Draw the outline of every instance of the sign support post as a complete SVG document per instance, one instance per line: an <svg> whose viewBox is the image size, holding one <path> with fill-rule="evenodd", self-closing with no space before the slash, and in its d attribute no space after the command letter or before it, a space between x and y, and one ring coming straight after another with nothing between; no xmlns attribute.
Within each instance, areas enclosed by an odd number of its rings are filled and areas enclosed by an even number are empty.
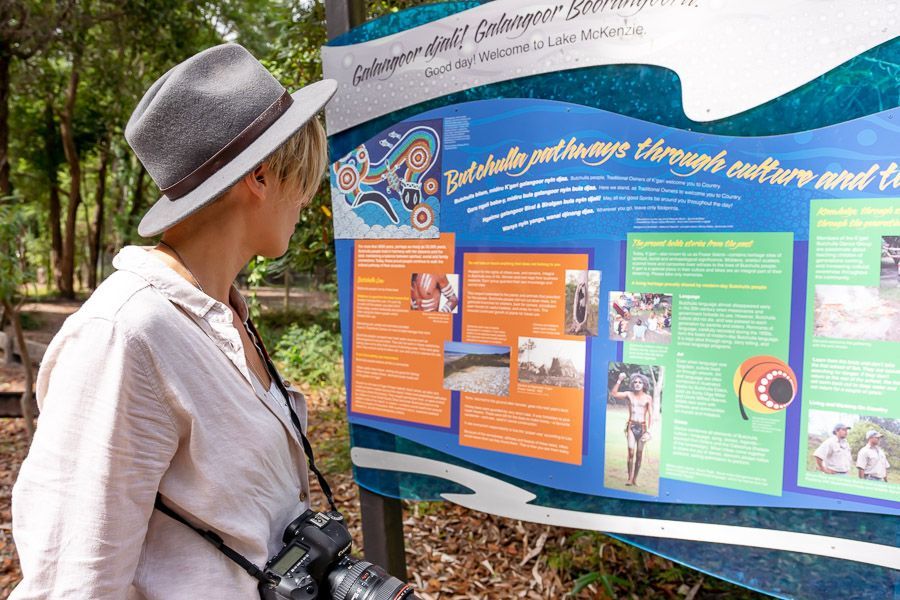
<svg viewBox="0 0 900 600"><path fill-rule="evenodd" d="M365 22L365 5L363 0L325 0L326 18L326 26L328 39L330 40L348 31L352 28Z"/></svg>
<svg viewBox="0 0 900 600"><path fill-rule="evenodd" d="M381 495L360 487L360 500L363 536L364 540L364 554L366 559L383 567L392 575L404 581L407 579L403 533L403 521L402 506L400 500Z"/></svg>

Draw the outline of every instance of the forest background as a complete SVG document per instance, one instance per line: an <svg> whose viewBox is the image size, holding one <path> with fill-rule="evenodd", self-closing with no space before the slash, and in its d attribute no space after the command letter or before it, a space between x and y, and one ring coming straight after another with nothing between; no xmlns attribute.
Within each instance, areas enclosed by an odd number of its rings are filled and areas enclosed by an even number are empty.
<svg viewBox="0 0 900 600"><path fill-rule="evenodd" d="M0 0L0 329L19 330L20 337L43 328L36 301L78 306L111 271L111 259L124 245L153 243L136 236L137 221L158 196L158 189L125 143L123 127L146 88L170 67L201 50L227 40L247 46L291 91L321 78L320 48L326 41L325 10L321 0ZM410 576L425 598L563 597L757 597L753 594L602 535L505 520L440 503L405 503L407 548ZM335 295L334 249L326 179L298 223L287 255L275 261L254 260L240 281L249 291L266 337L290 380L302 381L314 407L315 436L349 513L358 550L361 546L344 408L343 368ZM22 419L3 419L0 434L0 597L6 597L20 576L10 531L9 495L31 431ZM366 2L367 20L423 3L415 0L377 0ZM254 291L278 285L285 302L261 302ZM291 302L291 286L305 288L318 302ZM29 405L33 374L25 368L23 407Z"/></svg>

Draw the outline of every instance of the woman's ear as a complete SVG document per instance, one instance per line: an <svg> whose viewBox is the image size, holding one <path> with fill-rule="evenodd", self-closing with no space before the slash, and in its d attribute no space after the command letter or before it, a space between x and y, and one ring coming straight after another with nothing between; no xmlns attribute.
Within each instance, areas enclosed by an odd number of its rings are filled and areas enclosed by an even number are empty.
<svg viewBox="0 0 900 600"><path fill-rule="evenodd" d="M271 173L267 164L263 163L256 167L253 171L244 176L243 181L252 195L260 200L265 199L266 195L271 191L270 178Z"/></svg>

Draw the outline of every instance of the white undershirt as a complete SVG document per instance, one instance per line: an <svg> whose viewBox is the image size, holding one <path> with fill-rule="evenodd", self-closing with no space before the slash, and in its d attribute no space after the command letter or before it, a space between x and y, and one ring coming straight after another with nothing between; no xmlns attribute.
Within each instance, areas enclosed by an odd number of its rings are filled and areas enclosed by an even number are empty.
<svg viewBox="0 0 900 600"><path fill-rule="evenodd" d="M273 378L269 388L266 393L269 399L280 407L283 411L286 417L290 420L290 411L287 402L278 386L275 383Z"/></svg>

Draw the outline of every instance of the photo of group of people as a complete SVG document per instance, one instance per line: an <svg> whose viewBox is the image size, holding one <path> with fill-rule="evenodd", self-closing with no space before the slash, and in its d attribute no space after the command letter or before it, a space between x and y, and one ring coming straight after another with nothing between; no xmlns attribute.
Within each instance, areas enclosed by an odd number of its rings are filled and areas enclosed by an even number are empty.
<svg viewBox="0 0 900 600"><path fill-rule="evenodd" d="M892 464L900 464L900 419L893 419L816 410L809 410L807 471L820 472L833 477L852 477L868 481L900 485L900 477L891 475Z"/></svg>
<svg viewBox="0 0 900 600"><path fill-rule="evenodd" d="M659 366L641 365L618 362L610 362L608 367L604 478L604 485L609 488L656 496L659 492L660 457L661 447L660 439L661 425L660 420L664 373L664 369Z"/></svg>
<svg viewBox="0 0 900 600"><path fill-rule="evenodd" d="M600 293L601 272L596 270L567 270L565 276L565 333L570 335L597 336L599 331Z"/></svg>
<svg viewBox="0 0 900 600"><path fill-rule="evenodd" d="M487 394L505 397L509 395L510 369L510 347L458 342L444 342L443 388L451 390Z"/></svg>
<svg viewBox="0 0 900 600"><path fill-rule="evenodd" d="M584 389L585 351L585 343L581 341L560 340L528 337L518 337L518 381L560 387Z"/></svg>
<svg viewBox="0 0 900 600"><path fill-rule="evenodd" d="M410 280L410 309L414 311L430 312L457 313L459 301L458 297L459 281L459 274L423 273L412 273Z"/></svg>
<svg viewBox="0 0 900 600"><path fill-rule="evenodd" d="M622 291L613 291L609 297L609 337L616 341L630 341L666 344L671 343L673 318L672 307L672 296L668 294L654 293L642 293Z"/></svg>
<svg viewBox="0 0 900 600"><path fill-rule="evenodd" d="M882 236L879 257L879 286L827 285L815 285L814 336L842 339L900 341L900 236Z"/></svg>

